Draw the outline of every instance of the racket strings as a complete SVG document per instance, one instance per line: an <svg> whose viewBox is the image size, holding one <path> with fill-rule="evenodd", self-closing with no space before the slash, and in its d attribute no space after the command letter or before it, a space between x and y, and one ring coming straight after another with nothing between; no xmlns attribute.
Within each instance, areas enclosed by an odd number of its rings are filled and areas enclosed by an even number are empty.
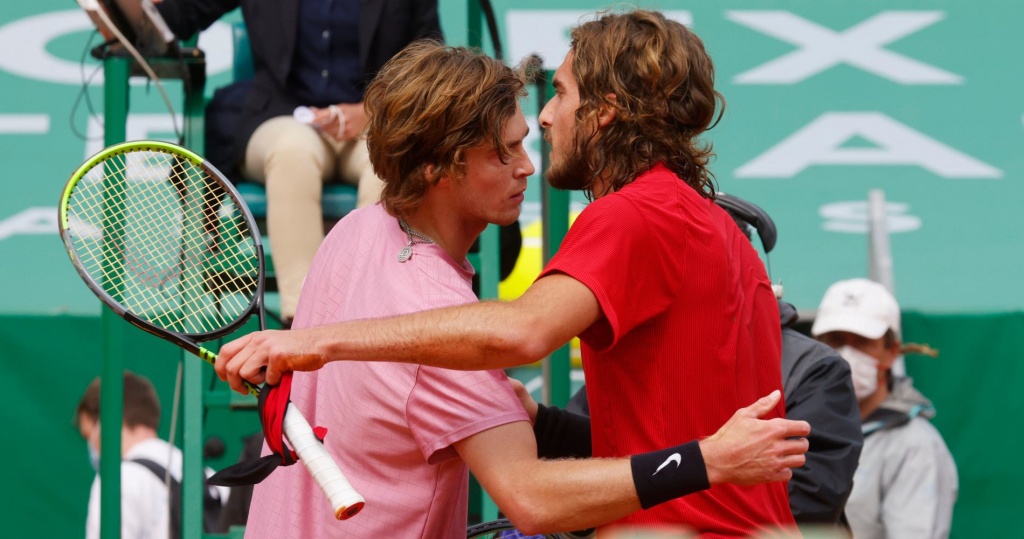
<svg viewBox="0 0 1024 539"><path fill-rule="evenodd" d="M207 235L210 209L218 203L217 196L212 200L197 200L194 196L189 198L187 170L176 163L169 168L168 178L175 190L182 209L187 211L181 215L184 225L193 222L191 227L184 226L177 231L173 228L176 223L172 223L170 228L164 223L148 221L143 228L170 230L172 240L176 231L182 249L178 258L178 263L155 275L148 271L135 273L147 279L150 287L159 290L164 296L164 300L182 305L174 318L174 311L167 312L171 317L158 323L189 332L200 332L223 324L223 318L215 315L219 312L207 309L208 300L197 306L197 300L205 300L202 294L193 293L196 283L189 281L200 275L195 269L212 251ZM144 265L150 260L167 252L164 248L152 250L153 243L141 243L139 247L144 247L142 256ZM185 278L184 286L179 286L180 298L175 298L172 290L168 294L168 288L163 284ZM125 254L132 252L131 246L126 245ZM197 206L203 215L195 215ZM159 277L157 283L153 282L153 277ZM156 216L167 216L158 212Z"/></svg>
<svg viewBox="0 0 1024 539"><path fill-rule="evenodd" d="M129 223L132 198L125 197L127 180L137 180L140 176L131 174L127 158L117 158L106 162L99 177L106 179L115 178L99 192L107 199L101 204L95 203L97 199L93 197L92 208L103 208L104 212L125 217L102 222L103 236L112 246L102 255L105 265L102 269L103 284L109 293L116 296L137 315L146 313L156 306L153 298L126 290L126 277L134 277L145 291L159 291L165 297L160 301L173 301L173 290L165 284L171 284L180 272L180 266L167 264L171 252L151 241L136 241L131 230L136 228ZM177 236L180 242L180 232L172 225L162 225L152 219L148 219L152 214L140 211L136 217L142 229L163 231L164 237L172 240ZM167 198L171 195L162 192L163 204L170 204ZM146 196L153 199L153 192L148 192ZM165 269L159 270L162 261ZM155 215L167 215L163 212Z"/></svg>
<svg viewBox="0 0 1024 539"><path fill-rule="evenodd" d="M223 316L217 316L223 309L209 310L208 293L213 292L216 298L221 290L209 286L207 268L203 268L203 261L211 258L216 249L216 236L212 234L211 221L216 215L216 209L222 201L224 193L218 189L210 189L208 185L200 185L201 199L191 196L189 190L190 172L198 172L193 168L187 167L183 168L177 165L172 166L169 177L183 203L182 208L186 210L182 217L184 223L192 226L184 226L180 240L182 247L177 268L180 274L174 277L186 279L183 289L185 301L179 319L170 322L189 325L192 333L199 332L224 325ZM205 180L205 176L200 175L199 179ZM200 316L189 316L196 313ZM244 308L245 304L238 306Z"/></svg>
<svg viewBox="0 0 1024 539"><path fill-rule="evenodd" d="M170 154L145 150L139 150L108 158L98 163L82 177L71 193L67 203L69 229L75 254L82 268L116 300L134 315L162 328L183 333L200 334L218 330L244 314L254 300L257 291L259 261L252 232L221 184L192 163Z"/></svg>

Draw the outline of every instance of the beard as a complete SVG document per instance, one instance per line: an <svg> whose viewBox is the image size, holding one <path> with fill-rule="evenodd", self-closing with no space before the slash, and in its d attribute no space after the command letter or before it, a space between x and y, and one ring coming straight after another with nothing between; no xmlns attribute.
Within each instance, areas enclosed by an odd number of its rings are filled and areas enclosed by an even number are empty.
<svg viewBox="0 0 1024 539"><path fill-rule="evenodd" d="M560 151L560 159L556 160L552 155L551 163L545 174L545 178L552 187L562 190L581 191L589 189L591 182L589 176L589 169L583 145L575 131L572 138L572 146L574 146L571 151ZM546 132L544 136L555 154L554 145L550 137L550 133Z"/></svg>

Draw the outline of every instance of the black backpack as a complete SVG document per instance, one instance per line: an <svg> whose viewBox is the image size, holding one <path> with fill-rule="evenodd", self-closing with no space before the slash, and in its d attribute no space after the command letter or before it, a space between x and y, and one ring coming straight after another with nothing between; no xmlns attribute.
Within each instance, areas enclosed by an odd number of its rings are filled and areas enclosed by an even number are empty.
<svg viewBox="0 0 1024 539"><path fill-rule="evenodd" d="M170 487L169 494L170 528L169 539L178 539L182 538L182 492L181 483L170 475ZM203 533L215 533L222 506L222 500L211 492L211 488L207 484L204 472L203 481L204 494L203 505ZM130 461L142 465L156 475L161 482L165 482L167 473L166 468L149 459L131 459Z"/></svg>

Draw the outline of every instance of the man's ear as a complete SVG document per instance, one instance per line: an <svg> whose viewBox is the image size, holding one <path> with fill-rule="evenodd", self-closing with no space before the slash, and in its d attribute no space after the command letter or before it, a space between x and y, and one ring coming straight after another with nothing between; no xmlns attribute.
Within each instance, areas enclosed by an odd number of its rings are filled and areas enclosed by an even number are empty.
<svg viewBox="0 0 1024 539"><path fill-rule="evenodd" d="M429 187L433 187L450 188L458 183L464 173L458 167L454 166L449 167L446 171L435 165L430 164L424 168L424 176L427 181Z"/></svg>
<svg viewBox="0 0 1024 539"><path fill-rule="evenodd" d="M613 122L617 114L617 108L605 102L599 109L598 116L598 124L601 129ZM615 94L611 93L605 95L608 102L617 104L617 98Z"/></svg>
<svg viewBox="0 0 1024 539"><path fill-rule="evenodd" d="M428 184L434 185L433 180L438 174L438 167L433 164L426 164L423 168L423 175ZM446 177L449 175L441 175L435 179L438 185L445 182L448 178Z"/></svg>

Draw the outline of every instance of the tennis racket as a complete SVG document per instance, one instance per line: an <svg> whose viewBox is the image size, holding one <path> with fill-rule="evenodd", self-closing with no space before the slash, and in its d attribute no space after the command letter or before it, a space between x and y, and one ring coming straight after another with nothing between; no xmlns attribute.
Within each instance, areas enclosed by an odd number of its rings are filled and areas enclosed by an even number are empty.
<svg viewBox="0 0 1024 539"><path fill-rule="evenodd" d="M253 217L235 189L213 166L196 154L175 145L152 141L135 141L110 146L90 158L73 173L62 193L59 209L60 233L73 265L90 289L110 308L133 325L177 345L213 365L217 355L198 344L235 332L254 312L258 314L261 329L264 325L264 263L261 239ZM288 404L283 429L289 444L327 496L337 519L344 520L358 514L365 500L354 490L294 404ZM259 395L257 386L246 384L250 394Z"/></svg>
<svg viewBox="0 0 1024 539"><path fill-rule="evenodd" d="M582 532L574 532L537 535L526 535L521 532L506 517L496 520L470 526L467 530L467 539L591 539L595 537L594 530L589 530Z"/></svg>

